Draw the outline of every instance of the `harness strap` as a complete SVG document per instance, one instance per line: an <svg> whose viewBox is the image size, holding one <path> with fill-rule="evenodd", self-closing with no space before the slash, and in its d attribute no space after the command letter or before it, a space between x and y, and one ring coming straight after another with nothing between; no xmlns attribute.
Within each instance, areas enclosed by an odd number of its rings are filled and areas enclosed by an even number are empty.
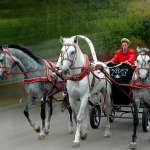
<svg viewBox="0 0 150 150"><path fill-rule="evenodd" d="M66 75L65 78L67 80L76 81L80 81L81 80L86 76L90 74L89 60L87 55L84 54L85 64L82 68L81 66L81 73L80 74L70 75ZM73 69L77 69L75 68L70 68ZM79 67L78 69L80 69Z"/></svg>
<svg viewBox="0 0 150 150"><path fill-rule="evenodd" d="M93 89L95 84L95 76L93 76L91 87L91 89Z"/></svg>
<svg viewBox="0 0 150 150"><path fill-rule="evenodd" d="M5 49L4 50L0 52L0 55L2 53L7 54L10 58L12 63L12 67L14 67L16 65L15 62L15 61L9 51L8 49L9 48ZM4 66L0 66L5 69L4 70L2 73L2 76L5 77L7 77L8 74L6 64L6 54L4 57Z"/></svg>
<svg viewBox="0 0 150 150"><path fill-rule="evenodd" d="M48 81L48 78L46 77L35 77L37 78L25 79L24 78L24 83L31 83L41 81Z"/></svg>

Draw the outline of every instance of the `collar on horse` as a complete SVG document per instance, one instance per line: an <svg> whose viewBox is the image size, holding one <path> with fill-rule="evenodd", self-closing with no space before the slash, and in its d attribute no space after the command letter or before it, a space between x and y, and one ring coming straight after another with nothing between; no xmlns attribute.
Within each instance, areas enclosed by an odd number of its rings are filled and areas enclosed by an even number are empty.
<svg viewBox="0 0 150 150"><path fill-rule="evenodd" d="M75 81L79 81L83 79L86 75L89 75L90 71L89 66L89 62L88 55L84 54L85 63L86 64L82 67L81 72L80 74L71 75L67 75L65 79L68 80ZM75 69L77 68L72 68Z"/></svg>
<svg viewBox="0 0 150 150"><path fill-rule="evenodd" d="M54 67L56 66L52 63L52 62L48 60L44 60L45 68L43 72L41 72L41 76L39 77L27 79L24 79L25 84L26 83L30 83L40 81L48 81L53 82L54 85L57 81L58 79L58 77L57 76L53 76L55 77L54 83L50 74L50 71L49 70ZM46 70L46 77L42 77L42 76L45 72Z"/></svg>

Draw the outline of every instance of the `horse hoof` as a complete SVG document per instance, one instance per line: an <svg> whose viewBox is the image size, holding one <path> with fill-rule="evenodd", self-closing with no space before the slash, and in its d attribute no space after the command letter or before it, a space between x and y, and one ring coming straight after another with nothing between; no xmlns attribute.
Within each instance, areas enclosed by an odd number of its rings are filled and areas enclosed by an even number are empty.
<svg viewBox="0 0 150 150"><path fill-rule="evenodd" d="M85 140L87 137L87 133L85 133L85 134L81 136L81 140Z"/></svg>
<svg viewBox="0 0 150 150"><path fill-rule="evenodd" d="M130 150L134 150L138 147L137 146L136 142L131 142L129 146Z"/></svg>
<svg viewBox="0 0 150 150"><path fill-rule="evenodd" d="M40 131L40 126L35 126L34 128L34 132L35 130L38 134Z"/></svg>
<svg viewBox="0 0 150 150"><path fill-rule="evenodd" d="M40 140L43 140L47 137L43 134L41 134L39 137Z"/></svg>
<svg viewBox="0 0 150 150"><path fill-rule="evenodd" d="M40 132L40 126L37 126L39 127L34 130L38 133Z"/></svg>
<svg viewBox="0 0 150 150"><path fill-rule="evenodd" d="M105 132L104 137L110 137L111 135L109 132L107 133L106 134Z"/></svg>
<svg viewBox="0 0 150 150"><path fill-rule="evenodd" d="M48 129L47 131L46 129L45 134L48 135L50 131Z"/></svg>
<svg viewBox="0 0 150 150"><path fill-rule="evenodd" d="M80 142L73 142L73 143L72 147L75 148L79 148L80 146Z"/></svg>

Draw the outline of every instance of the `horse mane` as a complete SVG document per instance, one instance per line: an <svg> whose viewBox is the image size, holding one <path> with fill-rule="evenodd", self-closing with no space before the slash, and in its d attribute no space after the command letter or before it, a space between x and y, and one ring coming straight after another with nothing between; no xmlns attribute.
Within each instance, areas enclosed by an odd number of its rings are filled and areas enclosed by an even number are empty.
<svg viewBox="0 0 150 150"><path fill-rule="evenodd" d="M8 48L14 48L22 51L31 57L36 61L41 64L43 62L41 58L42 57L37 56L32 53L32 50L27 48L22 45L14 44L10 44L12 45L8 45Z"/></svg>

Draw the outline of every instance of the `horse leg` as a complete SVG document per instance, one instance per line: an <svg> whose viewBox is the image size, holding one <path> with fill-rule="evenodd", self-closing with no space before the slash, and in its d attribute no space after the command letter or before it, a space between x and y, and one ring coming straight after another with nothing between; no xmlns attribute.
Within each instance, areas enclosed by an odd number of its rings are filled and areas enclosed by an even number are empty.
<svg viewBox="0 0 150 150"><path fill-rule="evenodd" d="M87 137L87 133L88 125L87 121L89 117L89 112L88 114L89 110L87 106L85 112L85 120L84 118L81 126L81 131L80 132L81 136L80 134L81 140L85 140Z"/></svg>
<svg viewBox="0 0 150 150"><path fill-rule="evenodd" d="M104 96L103 104L104 102L103 107L103 111L105 111L107 120L106 121L105 131L104 136L106 137L110 137L111 136L110 129L110 121L111 107L111 100L110 95L111 91L110 86L107 85L107 87L103 89L102 88L102 92Z"/></svg>
<svg viewBox="0 0 150 150"><path fill-rule="evenodd" d="M38 126L34 123L32 121L30 117L29 116L29 111L35 99L31 96L28 96L27 99L27 103L24 110L24 114L28 121L30 125L36 132L40 132L40 126Z"/></svg>
<svg viewBox="0 0 150 150"><path fill-rule="evenodd" d="M73 114L72 116L73 113L71 107L69 103L69 98L68 94L66 95L65 96L63 102L65 106L66 106L69 113L69 125L68 130L71 135L73 132L73 122L72 118Z"/></svg>
<svg viewBox="0 0 150 150"><path fill-rule="evenodd" d="M139 118L138 114L139 110L138 110L140 103L139 99L138 101L135 101L133 105L134 106L133 119L133 130L132 141L129 146L131 150L132 149L136 149L136 145L137 133L137 128L139 124Z"/></svg>
<svg viewBox="0 0 150 150"><path fill-rule="evenodd" d="M104 136L106 137L110 137L111 133L110 132L110 115L108 113L106 114L107 118L106 123Z"/></svg>
<svg viewBox="0 0 150 150"><path fill-rule="evenodd" d="M106 103L106 107L104 108L106 113L106 119L107 117L106 123L104 136L106 137L110 137L111 136L110 127L110 116L111 110L111 106L110 102L112 101L110 99L107 95L107 97L106 101L107 99Z"/></svg>
<svg viewBox="0 0 150 150"><path fill-rule="evenodd" d="M47 104L48 108L48 119L47 120L45 133L48 134L50 129L50 121L52 116L53 108L52 102L52 98L51 96L48 100Z"/></svg>
<svg viewBox="0 0 150 150"><path fill-rule="evenodd" d="M73 143L73 147L79 147L80 145L81 131L82 133L81 129L81 127L83 122L84 116L85 118L86 109L88 102L88 97L83 97L81 100L81 102L79 110L77 117L77 125L76 129L75 138ZM84 135L82 134L82 137L87 137L87 133L85 132ZM85 129L85 131L88 131L86 129Z"/></svg>
<svg viewBox="0 0 150 150"><path fill-rule="evenodd" d="M73 113L70 105L68 108L67 106L67 109L69 113L69 125L68 130L71 135L73 132L73 121L72 117L73 115L72 116Z"/></svg>
<svg viewBox="0 0 150 150"><path fill-rule="evenodd" d="M45 134L45 120L46 116L45 109L46 101L46 97L45 97L41 99L41 116L42 124L42 128L40 132L39 138L41 139L45 139L46 135Z"/></svg>

